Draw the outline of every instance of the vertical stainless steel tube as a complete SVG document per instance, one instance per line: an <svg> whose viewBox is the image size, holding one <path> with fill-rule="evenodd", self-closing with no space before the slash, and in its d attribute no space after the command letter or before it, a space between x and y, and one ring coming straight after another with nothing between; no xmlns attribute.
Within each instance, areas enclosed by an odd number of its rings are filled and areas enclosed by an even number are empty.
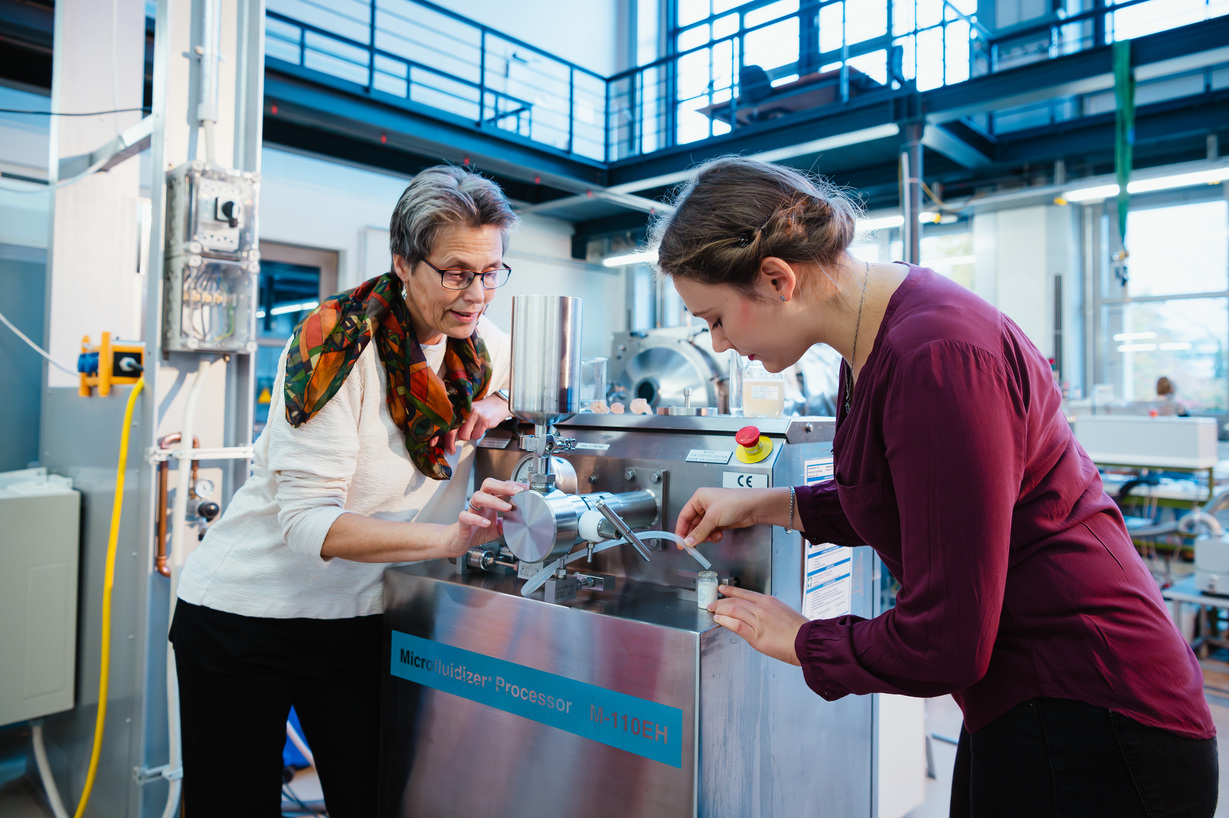
<svg viewBox="0 0 1229 818"><path fill-rule="evenodd" d="M553 424L571 417L580 410L580 381L581 299L549 295L518 295L513 298L512 323L512 357L510 409L517 417L540 426Z"/></svg>

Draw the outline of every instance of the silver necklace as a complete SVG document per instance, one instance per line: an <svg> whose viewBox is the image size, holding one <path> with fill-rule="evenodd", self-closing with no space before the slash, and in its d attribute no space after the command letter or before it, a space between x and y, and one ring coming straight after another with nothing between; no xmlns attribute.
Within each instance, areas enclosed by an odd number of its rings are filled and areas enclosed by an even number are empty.
<svg viewBox="0 0 1229 818"><path fill-rule="evenodd" d="M848 415L851 406L853 386L854 387L852 371L855 362L861 315L863 311L869 274L869 262L864 260L865 269L861 294L855 327L855 332L853 342L853 348L850 361L847 369L846 384L846 391L844 403L845 414Z"/></svg>

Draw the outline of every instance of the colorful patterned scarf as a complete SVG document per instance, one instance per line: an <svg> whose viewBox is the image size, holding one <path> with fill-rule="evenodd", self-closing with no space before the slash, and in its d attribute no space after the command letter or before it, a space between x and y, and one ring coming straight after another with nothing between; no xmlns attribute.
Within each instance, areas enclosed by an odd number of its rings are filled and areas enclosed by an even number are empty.
<svg viewBox="0 0 1229 818"><path fill-rule="evenodd" d="M421 346L412 330L401 281L391 272L369 280L354 289L330 297L306 316L296 329L286 360L285 395L287 421L295 428L305 423L333 397L374 335L388 383L387 402L393 421L404 431L406 448L413 464L422 474L437 480L447 480L453 474L445 459L441 440L448 431L459 428L470 415L473 401L482 398L488 389L492 373L486 347L476 332L468 339L447 339L442 378L427 365Z"/></svg>

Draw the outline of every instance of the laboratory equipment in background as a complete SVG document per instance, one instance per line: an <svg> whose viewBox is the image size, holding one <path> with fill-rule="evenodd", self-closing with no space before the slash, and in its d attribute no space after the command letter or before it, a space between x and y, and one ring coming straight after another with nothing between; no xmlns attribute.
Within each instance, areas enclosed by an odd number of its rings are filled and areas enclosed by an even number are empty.
<svg viewBox="0 0 1229 818"><path fill-rule="evenodd" d="M590 357L582 359L580 373L580 406L582 410L589 409L595 401L605 402L607 398L607 367L608 359L604 357Z"/></svg>
<svg viewBox="0 0 1229 818"><path fill-rule="evenodd" d="M1159 417L1116 415L1087 415L1077 417L1071 425L1077 440L1095 463L1156 468L1189 469L1211 469L1219 462L1216 419L1201 417Z"/></svg>
<svg viewBox="0 0 1229 818"><path fill-rule="evenodd" d="M683 505L699 486L770 487L821 481L832 475L831 418L767 418L758 422L755 444L764 455L749 463L735 437L746 421L732 416L573 413L579 305L557 297L535 296L536 302L513 302L513 410L525 423L516 431L496 428L477 445L474 480L518 478L532 487L514 498L515 511L502 516L504 539L473 549L453 564L423 563L391 569L385 575L385 623L389 653L384 687L380 816L461 814L523 816L582 814L594 817L831 815L846 818L887 816L877 810L876 776L921 778L924 770L877 769L878 750L893 740L875 729L876 697L851 697L827 704L810 692L797 669L767 658L715 622L697 598L699 574L710 568L723 581L771 594L814 617L877 613L874 555L869 551L805 546L799 533L762 525L734 531L692 556L667 541Z"/></svg>
<svg viewBox="0 0 1229 818"><path fill-rule="evenodd" d="M0 474L0 566L0 655L6 658L0 665L0 724L11 724L73 708L77 636L77 603L81 497L68 478L48 474L44 467Z"/></svg>
<svg viewBox="0 0 1229 818"><path fill-rule="evenodd" d="M748 361L730 350L714 352L709 329L680 326L613 333L609 366L610 400L629 404L636 399L644 399L654 411L667 407L682 407L686 392L690 389L690 407L707 407L709 414L743 415L742 377ZM828 347L818 344L809 350L797 364L780 373L784 386L781 415L834 415L840 356Z"/></svg>
<svg viewBox="0 0 1229 818"><path fill-rule="evenodd" d="M727 412L726 381L726 353L713 352L708 330L681 326L638 331L620 332L613 334L609 370L609 376L612 388L611 400L626 403L638 398L646 400L654 410L662 406L683 405L684 389L691 389L691 404L698 406L719 407L720 411Z"/></svg>

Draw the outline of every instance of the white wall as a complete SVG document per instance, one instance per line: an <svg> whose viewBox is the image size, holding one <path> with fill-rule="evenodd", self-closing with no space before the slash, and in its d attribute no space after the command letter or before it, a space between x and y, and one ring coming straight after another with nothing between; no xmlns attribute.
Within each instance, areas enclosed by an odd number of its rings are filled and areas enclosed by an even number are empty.
<svg viewBox="0 0 1229 818"><path fill-rule="evenodd" d="M265 147L263 155L259 232L261 239L340 252L338 289L346 289L389 269L388 224L393 208L410 178L375 172ZM622 274L570 259L571 225L559 220L530 216L512 236L506 262L515 270L509 284L500 290L490 309L490 316L501 328L510 329L512 296L527 293L548 293L580 297L584 302L582 355L609 355L612 332L626 327L625 288Z"/></svg>
<svg viewBox="0 0 1229 818"><path fill-rule="evenodd" d="M975 289L1017 323L1044 355L1053 356L1052 276L1051 252L1057 252L1048 231L1050 206L1036 206L974 216Z"/></svg>
<svg viewBox="0 0 1229 818"><path fill-rule="evenodd" d="M629 3L635 0L586 0L583 4L564 0L520 0L514 3L503 0L468 0L462 3L453 0L442 5L476 22L523 41L555 56L607 77L628 67L628 27L632 17Z"/></svg>
<svg viewBox="0 0 1229 818"><path fill-rule="evenodd" d="M387 255L377 259L364 259L363 231L368 227L387 232L391 214L400 195L408 184L410 177L381 173L264 146L262 162L258 228L261 240L271 241L339 252L338 289L347 289L390 268Z"/></svg>

